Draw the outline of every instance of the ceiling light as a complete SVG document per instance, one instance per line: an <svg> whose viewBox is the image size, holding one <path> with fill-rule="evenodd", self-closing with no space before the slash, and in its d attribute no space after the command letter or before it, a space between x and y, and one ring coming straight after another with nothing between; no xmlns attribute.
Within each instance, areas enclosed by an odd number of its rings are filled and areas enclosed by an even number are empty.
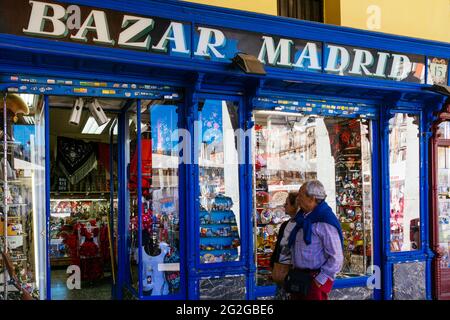
<svg viewBox="0 0 450 320"><path fill-rule="evenodd" d="M79 125L81 117L84 104L84 102L82 98L77 98L75 101L69 121L70 124L75 125Z"/></svg>
<svg viewBox="0 0 450 320"><path fill-rule="evenodd" d="M107 122L100 126L99 126L94 118L95 117L90 116L86 122L86 123L83 128L82 133L83 134L93 134L97 135L101 134L108 124L110 120L111 119L107 119Z"/></svg>
<svg viewBox="0 0 450 320"><path fill-rule="evenodd" d="M99 126L101 126L110 121L109 117L108 119L97 99L94 99L89 105L89 109L91 113L98 125Z"/></svg>

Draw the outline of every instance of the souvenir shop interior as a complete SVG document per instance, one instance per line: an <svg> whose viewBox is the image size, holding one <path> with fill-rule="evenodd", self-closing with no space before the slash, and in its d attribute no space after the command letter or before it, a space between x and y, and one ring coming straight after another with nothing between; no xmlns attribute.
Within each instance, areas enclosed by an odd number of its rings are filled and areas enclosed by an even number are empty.
<svg viewBox="0 0 450 320"><path fill-rule="evenodd" d="M49 255L51 271L51 295L54 300L111 299L112 284L116 282L117 272L116 252L117 242L117 117L114 111L122 108L126 100L79 98L63 96L49 96L50 114L50 190ZM70 290L67 285L68 266L78 267L81 281L79 290ZM99 107L101 111L97 114L90 109ZM70 269L71 273L76 269Z"/></svg>

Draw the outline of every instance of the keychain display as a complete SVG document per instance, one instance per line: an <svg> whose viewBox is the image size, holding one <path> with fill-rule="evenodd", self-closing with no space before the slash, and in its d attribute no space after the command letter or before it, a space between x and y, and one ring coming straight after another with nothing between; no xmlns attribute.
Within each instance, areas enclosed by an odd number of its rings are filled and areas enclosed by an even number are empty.
<svg viewBox="0 0 450 320"><path fill-rule="evenodd" d="M364 274L370 258L370 251L366 248L371 247L370 240L370 221L363 213L362 208L367 208L366 202L370 205L370 196L365 195L363 200L363 185L370 183L370 178L366 175L364 183L362 178L363 166L363 154L361 136L361 120L353 119L339 120L335 119L327 122L327 126L332 152L336 161L335 167L336 177L335 181L336 185L336 211L339 217L343 231L344 241L344 264L342 272L348 274Z"/></svg>
<svg viewBox="0 0 450 320"><path fill-rule="evenodd" d="M220 194L209 200L211 211L200 210L200 259L201 263L217 263L221 262L234 261L238 259L238 249L240 245L239 233L236 218L234 212L232 211L233 203L232 199L222 194Z"/></svg>

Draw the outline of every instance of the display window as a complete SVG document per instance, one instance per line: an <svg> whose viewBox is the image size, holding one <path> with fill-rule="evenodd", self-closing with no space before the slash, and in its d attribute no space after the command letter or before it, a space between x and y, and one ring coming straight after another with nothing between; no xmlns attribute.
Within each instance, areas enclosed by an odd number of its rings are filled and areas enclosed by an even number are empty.
<svg viewBox="0 0 450 320"><path fill-rule="evenodd" d="M450 147L442 145L437 148L437 159L438 163L437 172L437 189L438 195L437 199L438 205L438 218L437 216L438 224L438 239L439 249L441 254L440 267L446 269L450 268ZM438 129L438 137L441 139L448 139L450 136L450 122L446 121L440 123Z"/></svg>
<svg viewBox="0 0 450 320"><path fill-rule="evenodd" d="M133 112L129 117L129 126L134 135L137 133L137 123L140 121L140 142L141 172L140 183L138 184L137 165L138 161L136 143L130 149L132 154L129 169L129 189L141 197L142 216L139 229L139 218L137 214L132 214L130 223L132 261L135 268L139 267L142 295L146 297L175 295L181 293L180 242L179 177L178 140L172 137L178 137L178 106L169 101L142 100L140 106L140 120ZM135 141L130 133L131 146ZM133 193L130 192L130 199L135 199ZM141 234L141 240L138 239L138 229ZM133 278L135 286L138 287L137 280ZM141 191L136 193L139 184Z"/></svg>
<svg viewBox="0 0 450 320"><path fill-rule="evenodd" d="M236 261L240 260L240 250L241 246L240 233L240 220L239 167L238 162L239 156L238 145L235 139L235 132L238 128L238 108L235 103L221 100L201 100L199 104L199 123L200 127L198 139L199 148L198 152L199 184L199 227L200 263L204 264Z"/></svg>
<svg viewBox="0 0 450 320"><path fill-rule="evenodd" d="M421 226L420 215L420 150L419 127L419 116L414 114L398 113L389 120L389 162L390 184L390 248L393 252L417 250L420 249L420 230Z"/></svg>
<svg viewBox="0 0 450 320"><path fill-rule="evenodd" d="M303 183L309 180L318 179L324 184L327 194L327 201L340 220L344 235L344 249L345 261L340 277L346 277L366 275L368 266L372 263L373 234L372 229L372 162L371 121L366 119L337 117L326 117L312 114L307 115L264 110L254 111L255 124L253 133L254 191L255 233L257 276L257 285L261 286L272 285L270 262L281 223L289 218L284 211L284 204L289 192L293 191L297 192Z"/></svg>
<svg viewBox="0 0 450 320"><path fill-rule="evenodd" d="M39 298L45 296L45 283L41 280L45 279L45 270L41 267L45 261L45 244L40 236L45 227L45 131L44 100L43 96L28 94L9 94L0 94L0 100L2 105L0 115L0 196L2 200L0 206L0 235L1 261L0 276L2 284L0 290L2 299L21 299L25 293L28 297ZM5 270L8 270L10 281L4 282Z"/></svg>

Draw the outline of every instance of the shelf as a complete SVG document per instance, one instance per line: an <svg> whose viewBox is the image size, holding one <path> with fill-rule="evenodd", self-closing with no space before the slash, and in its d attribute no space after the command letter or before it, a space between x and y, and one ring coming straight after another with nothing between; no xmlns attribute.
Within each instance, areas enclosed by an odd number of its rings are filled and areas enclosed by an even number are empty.
<svg viewBox="0 0 450 320"><path fill-rule="evenodd" d="M200 236L200 239L223 239L228 238L237 239L238 237L238 235L234 236Z"/></svg>
<svg viewBox="0 0 450 320"><path fill-rule="evenodd" d="M220 226L234 226L237 224L235 223L229 222L231 223L220 223L204 224L200 224L201 227L205 227L205 228L209 227Z"/></svg>
<svg viewBox="0 0 450 320"><path fill-rule="evenodd" d="M21 177L11 180L7 180L6 183L11 184L30 184L32 179L31 177ZM1 179L0 180L0 185L3 185L5 182L5 180Z"/></svg>
<svg viewBox="0 0 450 320"><path fill-rule="evenodd" d="M26 204L26 203L24 204L6 204L6 205L6 206L11 207L27 206L30 204ZM0 205L1 206L5 206L5 203L4 205L3 203L1 204Z"/></svg>

